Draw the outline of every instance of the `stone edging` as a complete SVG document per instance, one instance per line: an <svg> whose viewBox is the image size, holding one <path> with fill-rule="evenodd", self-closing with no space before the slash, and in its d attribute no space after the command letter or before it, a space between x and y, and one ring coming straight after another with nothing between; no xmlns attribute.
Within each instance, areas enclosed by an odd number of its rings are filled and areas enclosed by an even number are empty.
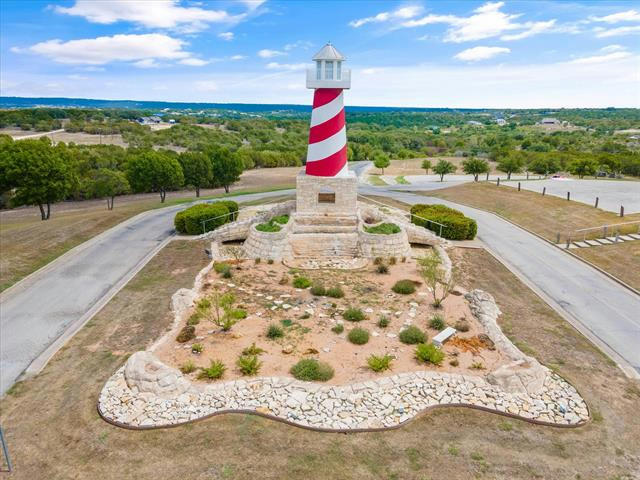
<svg viewBox="0 0 640 480"><path fill-rule="evenodd" d="M436 407L462 406L500 414L542 425L565 427L579 427L590 421L588 408L576 389L555 374L550 374L541 393L537 395L510 394L478 377L427 371L405 373L351 385L335 386L299 381L290 378L268 377L211 384L199 389L193 389L172 398L162 398L150 392L138 392L126 384L123 367L104 385L97 408L100 414L108 422L124 428L141 429L172 427L224 413L253 413L300 427L322 431L345 432L373 431L399 427L426 411Z"/></svg>

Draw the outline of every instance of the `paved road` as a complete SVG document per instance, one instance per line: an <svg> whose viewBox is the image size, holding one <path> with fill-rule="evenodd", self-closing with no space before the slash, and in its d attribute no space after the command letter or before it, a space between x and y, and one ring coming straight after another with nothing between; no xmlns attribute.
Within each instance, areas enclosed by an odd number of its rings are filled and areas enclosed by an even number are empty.
<svg viewBox="0 0 640 480"><path fill-rule="evenodd" d="M68 328L76 322L115 285L124 278L151 252L174 233L173 218L176 211L183 209L184 205L151 211L136 217L131 222L116 226L78 253L56 264L45 273L18 286L15 292L3 296L0 306L0 395L4 393L30 364L37 357ZM246 201L281 195L292 190L245 195L237 198Z"/></svg>
<svg viewBox="0 0 640 480"><path fill-rule="evenodd" d="M537 237L490 213L439 199L406 192L389 191L386 187L369 187L360 188L361 193L384 195L409 204L420 203L442 203L456 208L478 221L478 237L514 271L539 290L568 316L583 326L623 359L640 375L640 298L605 275Z"/></svg>
<svg viewBox="0 0 640 480"><path fill-rule="evenodd" d="M173 233L172 222L174 213L185 206L178 206L153 211L113 228L75 255L66 258L9 295L3 296L0 306L0 395L10 387L29 364L72 325L77 322L110 290L134 271L137 265ZM479 222L479 237L513 269L560 306L570 317L579 321L640 372L640 320L637 314L640 309L640 299L608 278L558 249L489 213L452 204ZM444 201L405 192L396 192L384 187L361 186L362 193L386 195L408 203L431 203ZM247 201L294 192L290 190L241 196L238 200ZM352 166L360 177L371 164L364 162Z"/></svg>

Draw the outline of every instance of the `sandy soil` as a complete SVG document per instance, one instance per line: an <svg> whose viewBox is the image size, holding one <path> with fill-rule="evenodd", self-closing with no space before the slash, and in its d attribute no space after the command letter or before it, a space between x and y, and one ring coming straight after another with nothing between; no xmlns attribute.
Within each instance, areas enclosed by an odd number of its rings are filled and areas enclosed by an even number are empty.
<svg viewBox="0 0 640 480"><path fill-rule="evenodd" d="M209 297L214 288L220 293L232 292L236 300L234 307L245 309L249 315L226 333L205 317L196 327L196 339L185 344L175 342L176 333L184 326L189 315L166 338L156 352L163 361L177 367L190 360L200 367L208 366L211 359L220 360L228 367L223 380L242 377L234 363L243 349L254 343L266 351L259 357L263 364L259 376L288 375L289 369L299 360L306 357L317 358L330 364L336 371L331 383L341 384L361 381L390 373L376 373L367 368L366 359L371 355L393 355L392 373L435 368L442 371L477 374L494 369L505 361L503 354L482 344L475 352L464 349L465 341L484 332L471 313L463 296L450 294L441 310L436 310L430 305L431 297L427 287L421 283L413 295L400 295L392 292L391 287L398 279L409 279L420 282L414 259L391 267L388 275L376 274L371 264L361 271L311 270L298 273L327 287L340 285L346 294L344 298L315 297L308 291L292 287L292 270L281 264L243 262L240 270L233 269L233 279L223 280L213 270L206 279L203 295ZM469 323L470 331L457 333L459 345L445 344L446 357L440 367L419 363L414 357L415 346L402 344L396 336L408 321L426 332L431 340L439 331L429 328L428 322L435 313L440 313L450 326L463 317ZM354 345L347 340L347 333L356 326L370 331L370 341L364 345ZM343 321L342 312L349 307L359 307L368 317L360 322ZM274 340L266 338L266 330L271 323L283 327L286 337ZM376 325L380 315L386 315L391 321L389 327L381 328ZM192 343L201 343L205 348L201 354L191 353ZM344 333L338 334L331 331L332 326L344 322ZM487 370L471 369L472 363L480 363ZM448 362L458 359L459 365L454 367ZM409 316L412 305L415 309L415 317ZM278 284L283 277L288 280L286 285ZM190 375L195 380L197 371Z"/></svg>

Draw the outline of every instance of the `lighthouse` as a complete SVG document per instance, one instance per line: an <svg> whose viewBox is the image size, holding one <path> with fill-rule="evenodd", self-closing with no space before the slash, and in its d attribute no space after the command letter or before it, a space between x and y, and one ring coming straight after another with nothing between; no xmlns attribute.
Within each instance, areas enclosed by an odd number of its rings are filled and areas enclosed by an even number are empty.
<svg viewBox="0 0 640 480"><path fill-rule="evenodd" d="M315 63L315 68L307 70L306 87L314 90L313 104L311 118L305 171L307 175L323 177L344 177L348 175L347 158L347 147L346 128L343 95L343 90L350 88L350 70L343 68L342 63L347 59L329 42L312 58Z"/></svg>

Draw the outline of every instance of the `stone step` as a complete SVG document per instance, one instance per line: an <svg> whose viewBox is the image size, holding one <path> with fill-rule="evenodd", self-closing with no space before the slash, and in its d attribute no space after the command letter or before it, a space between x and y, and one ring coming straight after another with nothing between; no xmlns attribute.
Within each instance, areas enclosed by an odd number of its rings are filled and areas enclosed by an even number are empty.
<svg viewBox="0 0 640 480"><path fill-rule="evenodd" d="M296 214L294 220L297 225L320 225L343 226L357 226L358 222L357 216L343 216L321 215L304 215Z"/></svg>
<svg viewBox="0 0 640 480"><path fill-rule="evenodd" d="M293 258L320 258L343 257L354 257L359 254L358 237L358 233L295 233L289 237Z"/></svg>
<svg viewBox="0 0 640 480"><path fill-rule="evenodd" d="M302 234L303 233L352 233L357 232L357 225L300 225L296 223L293 226L293 232Z"/></svg>

